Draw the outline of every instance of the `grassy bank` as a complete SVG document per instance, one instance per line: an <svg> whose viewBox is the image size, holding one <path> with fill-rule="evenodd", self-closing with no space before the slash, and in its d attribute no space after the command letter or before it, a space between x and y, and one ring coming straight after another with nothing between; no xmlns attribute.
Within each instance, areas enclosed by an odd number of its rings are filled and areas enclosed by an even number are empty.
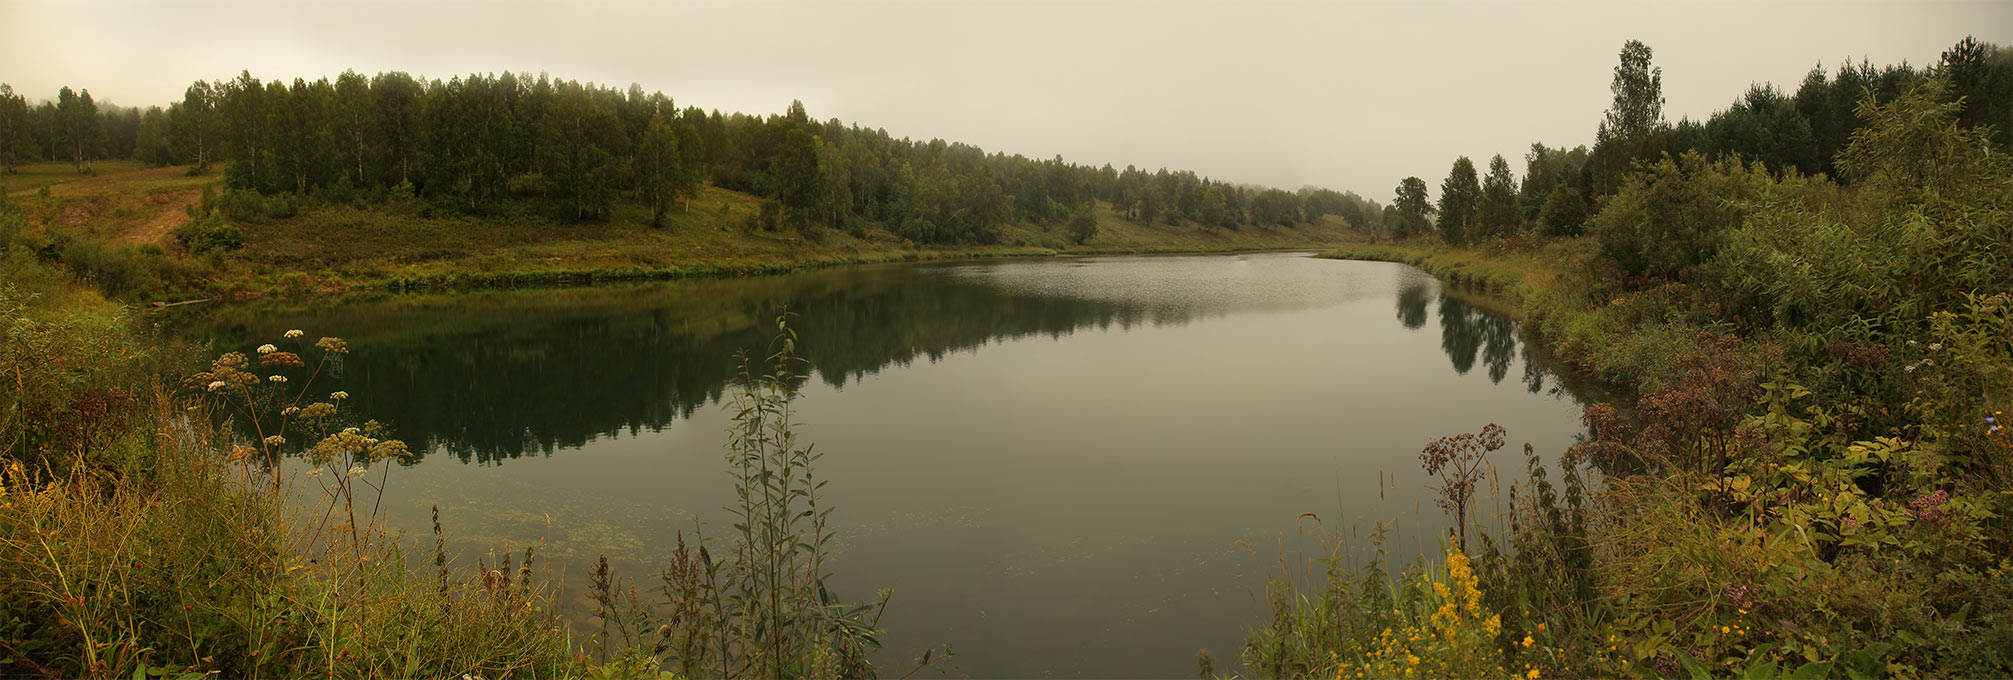
<svg viewBox="0 0 2013 680"><path fill-rule="evenodd" d="M558 286L624 281L757 275L850 264L989 257L1222 252L1326 247L1358 236L1336 216L1294 226L1247 225L1234 229L1129 221L1105 203L1095 203L1096 234L1079 244L1061 223L1002 225L996 244L947 246L915 244L876 226L761 229L761 199L707 185L667 214L663 226L651 226L651 213L641 205L618 204L604 221L579 222L555 217L541 200L504 201L478 217L395 196L312 201L244 192L222 194L222 170L192 176L185 168L146 169L130 163L103 163L96 175L80 175L65 165L37 164L5 179L8 198L24 212L20 238L45 259L59 260L116 297L135 302L316 294L347 291ZM208 249L190 237L200 217L215 213L231 247Z"/></svg>
<svg viewBox="0 0 2013 680"><path fill-rule="evenodd" d="M2006 393L1993 376L2009 372L2004 339L2013 328L2005 296L1982 298L1937 316L1924 336L1894 341L1909 353L1910 399L1885 405L1904 424L1881 436L1855 436L1882 402L1843 392L1825 372L1780 348L1798 332L1691 320L1692 296L1667 289L1619 291L1599 278L1598 244L1584 238L1553 241L1505 240L1463 249L1425 240L1344 246L1323 257L1407 263L1505 301L1569 362L1639 396L1587 409L1596 437L1562 454L1567 487L1555 489L1530 451L1531 488L1513 491L1504 535L1480 537L1441 561L1412 564L1392 578L1382 557L1273 581L1274 622L1253 632L1245 659L1265 676L1416 677L1476 674L1534 677L1740 675L1956 677L2003 674L2013 667L2012 599L2006 458L2013 448L2001 423ZM1588 467L1608 473L1602 487L1584 491L1577 476Z"/></svg>
<svg viewBox="0 0 2013 680"><path fill-rule="evenodd" d="M1507 300L1557 355L1629 395L1585 409L1589 438L1563 452L1525 452L1533 483L1512 493L1499 535L1471 531L1442 561L1413 565L1394 577L1382 560L1284 576L1271 585L1274 619L1252 633L1245 659L1263 674L1336 677L1494 676L1998 677L2013 667L2013 432L2003 422L2013 403L2013 273L2002 247L2013 230L2013 170L1978 130L1961 127L1933 84L1889 103L1861 105L1869 127L1838 158L1850 184L1693 155L1639 167L1584 225L1584 236L1503 238L1459 248L1424 238L1393 244L1352 244L1327 255L1408 263ZM1507 442L1489 439L1488 414L1456 414L1473 433L1433 442L1422 457L1431 472L1442 453L1479 457ZM1450 512L1470 501L1474 486L1438 470ZM1539 456L1560 455L1563 491L1545 481ZM1598 488L1580 488L1582 469L1603 473Z"/></svg>
<svg viewBox="0 0 2013 680"><path fill-rule="evenodd" d="M1434 238L1377 243L1349 243L1320 254L1324 258L1395 262L1415 266L1460 289L1481 292L1501 310L1526 323L1547 349L1577 372L1623 394L1644 394L1676 378L1669 360L1684 351L1696 349L1696 334L1708 326L1674 312L1670 291L1615 292L1602 285L1597 243L1591 238L1541 239L1523 237L1497 240L1467 248L1452 247Z"/></svg>

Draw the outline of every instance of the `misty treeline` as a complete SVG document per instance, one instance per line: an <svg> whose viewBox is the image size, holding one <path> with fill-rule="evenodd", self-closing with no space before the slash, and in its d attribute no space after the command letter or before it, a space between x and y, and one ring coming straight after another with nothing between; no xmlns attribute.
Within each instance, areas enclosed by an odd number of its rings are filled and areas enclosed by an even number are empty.
<svg viewBox="0 0 2013 680"><path fill-rule="evenodd" d="M0 107L0 138L8 158L73 162L83 171L93 157L130 157L155 165L192 165L198 171L222 162L230 188L332 201L411 196L435 208L481 214L536 200L573 220L607 219L620 200L649 205L655 223L690 199L703 183L764 197L760 226L859 230L872 223L911 240L929 243L992 243L1004 222L1059 223L1089 212L1092 200L1102 200L1130 220L1234 229L1253 224L1289 226L1333 215L1359 227L1381 218L1381 208L1355 194L1308 187L1295 192L1235 185L1180 171L1087 166L994 153L960 143L898 139L881 130L813 120L798 102L781 115L760 116L676 107L670 97L632 85L625 90L507 72L428 81L395 71L370 77L347 71L334 80L263 81L245 72L228 81L193 83L180 102L144 110L97 107L86 92L32 107L9 89Z"/></svg>
<svg viewBox="0 0 2013 680"><path fill-rule="evenodd" d="M1961 102L1957 124L1966 129L1982 126L1997 149L2013 151L2013 51L1968 37L1943 53L1938 63L1924 70L1904 64L1881 67L1847 61L1828 73L1820 64L1808 73L1793 94L1769 84L1755 84L1737 101L1700 122L1685 118L1671 124L1663 117L1662 70L1652 65L1652 48L1633 40L1624 45L1612 80L1613 104L1597 128L1595 146L1566 148L1534 143L1525 155L1521 179L1513 174L1509 161L1497 154L1484 170L1466 156L1456 159L1433 200L1426 180L1409 176L1399 183L1393 203L1384 209L1384 222L1392 236L1403 237L1434 233L1455 245L1523 233L1565 237L1582 233L1591 218L1625 187L1633 171L1654 172L1663 158L1688 168L1728 162L1775 176L1824 176L1846 184L1855 180L1851 173L1840 173L1839 157L1869 122L1858 107L1863 100L1884 104L1931 78L1938 79L1949 102Z"/></svg>

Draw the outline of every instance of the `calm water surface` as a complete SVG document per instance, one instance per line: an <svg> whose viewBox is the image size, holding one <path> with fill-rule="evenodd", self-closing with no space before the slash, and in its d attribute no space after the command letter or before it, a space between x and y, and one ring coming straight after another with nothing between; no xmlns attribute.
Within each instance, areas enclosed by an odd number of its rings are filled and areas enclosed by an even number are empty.
<svg viewBox="0 0 2013 680"><path fill-rule="evenodd" d="M1199 648L1233 668L1244 627L1263 620L1262 586L1283 555L1297 565L1315 550L1314 524L1294 517L1313 511L1332 529L1394 525L1397 557L1432 554L1446 526L1416 456L1430 439L1502 423L1513 445L1496 456L1505 487L1518 475L1523 441L1554 458L1579 432L1579 399L1524 345L1516 323L1443 292L1431 277L1404 265L1264 255L1026 260L864 267L764 278L616 288L400 297L314 309L219 307L169 319L182 332L215 339L219 350L252 348L291 328L347 338L354 354L319 389L349 391L362 415L387 422L422 455L392 477L393 524L424 535L435 503L457 549L470 561L490 547L544 542L543 556L566 574L565 602L578 607L587 566L605 552L617 570L647 584L678 533L704 521L725 528L732 489L722 445L729 420L719 402L737 349L766 347L775 313L787 304L813 372L798 403L802 436L816 443L841 544L836 591L855 600L892 585L883 664L897 664L930 646L954 645L958 672L976 676L1191 676Z"/></svg>

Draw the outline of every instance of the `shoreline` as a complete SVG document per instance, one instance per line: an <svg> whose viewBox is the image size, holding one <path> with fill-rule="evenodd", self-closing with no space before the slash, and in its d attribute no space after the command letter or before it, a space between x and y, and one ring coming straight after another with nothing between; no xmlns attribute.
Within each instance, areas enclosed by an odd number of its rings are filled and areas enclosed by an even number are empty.
<svg viewBox="0 0 2013 680"><path fill-rule="evenodd" d="M205 302L232 304L275 298L293 299L311 295L351 296L375 293L444 292L495 290L583 288L614 284L736 278L779 275L842 267L902 263L1057 257L1158 256L1207 255L1274 252L1311 252L1316 256L1339 245L1332 241L1312 241L1301 244L1260 244L1218 248L1167 247L1055 248L1005 246L980 249L943 249L895 250L789 258L769 258L754 260L701 260L650 267L636 265L496 271L460 268L414 274L351 278L332 272L287 272L271 280L236 283L234 288L212 294L191 294L188 299L168 298L133 304L137 310L158 310ZM317 283L306 286L289 285L286 278L297 275L313 277Z"/></svg>

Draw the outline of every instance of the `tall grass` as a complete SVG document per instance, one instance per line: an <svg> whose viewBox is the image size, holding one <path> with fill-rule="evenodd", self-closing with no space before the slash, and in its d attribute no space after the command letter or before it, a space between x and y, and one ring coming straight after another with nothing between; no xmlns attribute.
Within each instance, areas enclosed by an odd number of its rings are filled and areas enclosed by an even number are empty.
<svg viewBox="0 0 2013 680"><path fill-rule="evenodd" d="M445 569L431 578L410 571L407 546L361 507L369 480L351 471L376 461L333 443L305 462L343 468L324 486L288 475L303 468L260 454L229 427L214 427L209 403L187 399L155 376L174 361L156 361L155 346L103 301L62 286L21 293L61 277L12 269L0 284L0 369L8 379L0 398L0 574L0 674L82 678L186 675L372 677L549 676L573 673L579 662L550 612L545 590L524 579ZM338 445L365 435L334 430ZM264 387L283 383L246 373ZM265 364L275 376L289 367Z"/></svg>

